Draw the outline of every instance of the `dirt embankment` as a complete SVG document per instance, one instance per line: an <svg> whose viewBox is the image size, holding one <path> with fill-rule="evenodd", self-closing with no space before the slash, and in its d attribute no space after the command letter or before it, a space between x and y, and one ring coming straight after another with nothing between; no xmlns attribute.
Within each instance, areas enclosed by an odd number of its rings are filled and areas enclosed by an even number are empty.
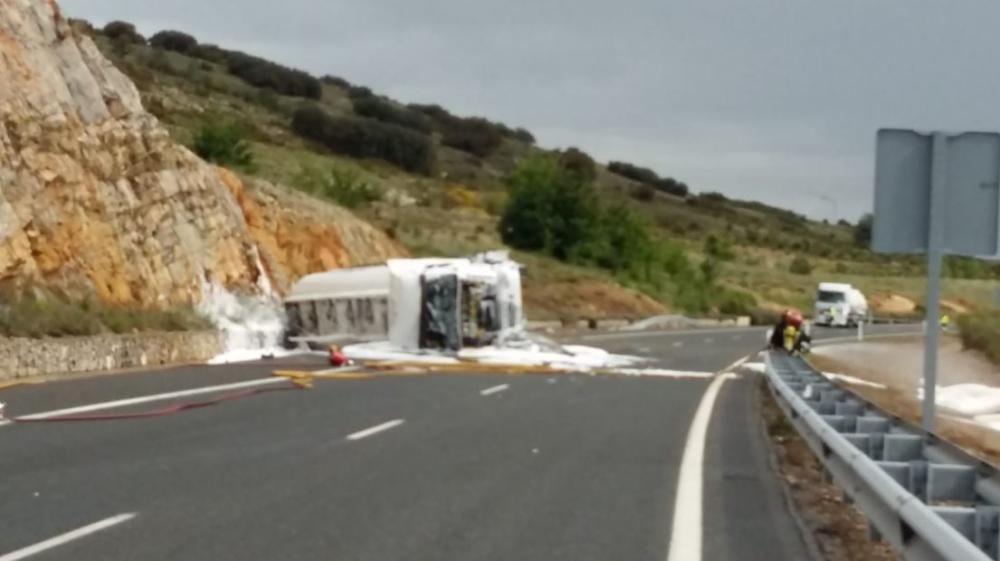
<svg viewBox="0 0 1000 561"><path fill-rule="evenodd" d="M827 372L843 373L875 385L844 383L848 388L874 404L896 416L919 426L921 415L921 404L918 391L922 384L923 349L922 341L903 341L892 343L862 343L818 348L809 360L818 368ZM944 388L968 384L981 385L984 392L1000 387L1000 370L978 353L964 351L957 340L946 337L939 352L938 390L939 402ZM996 465L1000 465L1000 432L954 410L939 406L936 419L938 436L963 448L975 455Z"/></svg>
<svg viewBox="0 0 1000 561"><path fill-rule="evenodd" d="M574 282L557 282L526 279L524 283L523 300L530 317L540 319L637 318L664 314L668 311L661 303L640 292L610 283L593 280Z"/></svg>

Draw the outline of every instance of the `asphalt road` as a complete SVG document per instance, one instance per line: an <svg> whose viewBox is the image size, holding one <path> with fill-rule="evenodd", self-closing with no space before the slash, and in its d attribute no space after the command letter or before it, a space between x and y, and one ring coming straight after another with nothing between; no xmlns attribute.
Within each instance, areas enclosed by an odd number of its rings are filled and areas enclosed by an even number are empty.
<svg viewBox="0 0 1000 561"><path fill-rule="evenodd" d="M0 560L224 560L228 559L447 560L666 560L675 519L701 512L703 560L809 559L770 464L756 413L752 377L725 381L711 413L700 472L703 488L697 505L676 505L678 479L689 427L712 378L444 375L321 382L314 389L276 392L173 415L138 420L0 425ZM13 416L192 388L249 383L266 377L276 364L258 363L213 367L201 366L63 381L0 391ZM744 329L609 337L584 341L616 351L649 356L662 368L714 373L763 346L763 331ZM220 395L227 389L201 395L117 408L113 412L137 410ZM281 361L280 366L321 368L320 359L310 357Z"/></svg>

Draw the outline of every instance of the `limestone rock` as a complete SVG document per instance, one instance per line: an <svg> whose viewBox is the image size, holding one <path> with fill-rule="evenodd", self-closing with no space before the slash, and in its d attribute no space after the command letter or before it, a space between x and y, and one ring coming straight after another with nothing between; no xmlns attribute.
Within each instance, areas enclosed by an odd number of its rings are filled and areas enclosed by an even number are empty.
<svg viewBox="0 0 1000 561"><path fill-rule="evenodd" d="M385 236L342 209L285 195L280 188L263 184L246 188L238 177L207 164L185 148L174 143L158 120L144 110L137 88L103 56L89 38L74 32L53 0L0 0L0 283L47 285L69 294L93 293L108 301L123 304L158 305L197 302L206 280L234 289L256 290L260 274L269 274L279 290L303 274L328 268L378 261L404 252Z"/></svg>

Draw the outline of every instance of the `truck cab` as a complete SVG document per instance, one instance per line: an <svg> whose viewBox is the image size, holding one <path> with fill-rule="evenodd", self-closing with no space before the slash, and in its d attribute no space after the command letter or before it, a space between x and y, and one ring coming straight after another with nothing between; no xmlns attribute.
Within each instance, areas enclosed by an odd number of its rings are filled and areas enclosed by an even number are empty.
<svg viewBox="0 0 1000 561"><path fill-rule="evenodd" d="M849 284L839 283L820 283L818 287L815 306L814 322L818 325L838 327L853 327L867 320L868 314L868 307L867 302L863 294Z"/></svg>

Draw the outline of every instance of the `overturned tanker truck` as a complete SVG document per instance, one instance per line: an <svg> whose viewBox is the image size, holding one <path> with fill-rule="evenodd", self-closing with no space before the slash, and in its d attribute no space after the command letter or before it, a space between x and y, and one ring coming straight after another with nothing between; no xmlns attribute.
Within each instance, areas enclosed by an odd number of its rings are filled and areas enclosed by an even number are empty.
<svg viewBox="0 0 1000 561"><path fill-rule="evenodd" d="M411 350L430 349L457 351L464 347L478 347L492 344L506 333L520 330L523 325L520 265L511 260L505 251L480 254L467 258L392 259L382 265L342 269L306 276L294 285L284 303L286 318L285 345L291 348L305 345L314 348L353 342L387 340L396 348Z"/></svg>

